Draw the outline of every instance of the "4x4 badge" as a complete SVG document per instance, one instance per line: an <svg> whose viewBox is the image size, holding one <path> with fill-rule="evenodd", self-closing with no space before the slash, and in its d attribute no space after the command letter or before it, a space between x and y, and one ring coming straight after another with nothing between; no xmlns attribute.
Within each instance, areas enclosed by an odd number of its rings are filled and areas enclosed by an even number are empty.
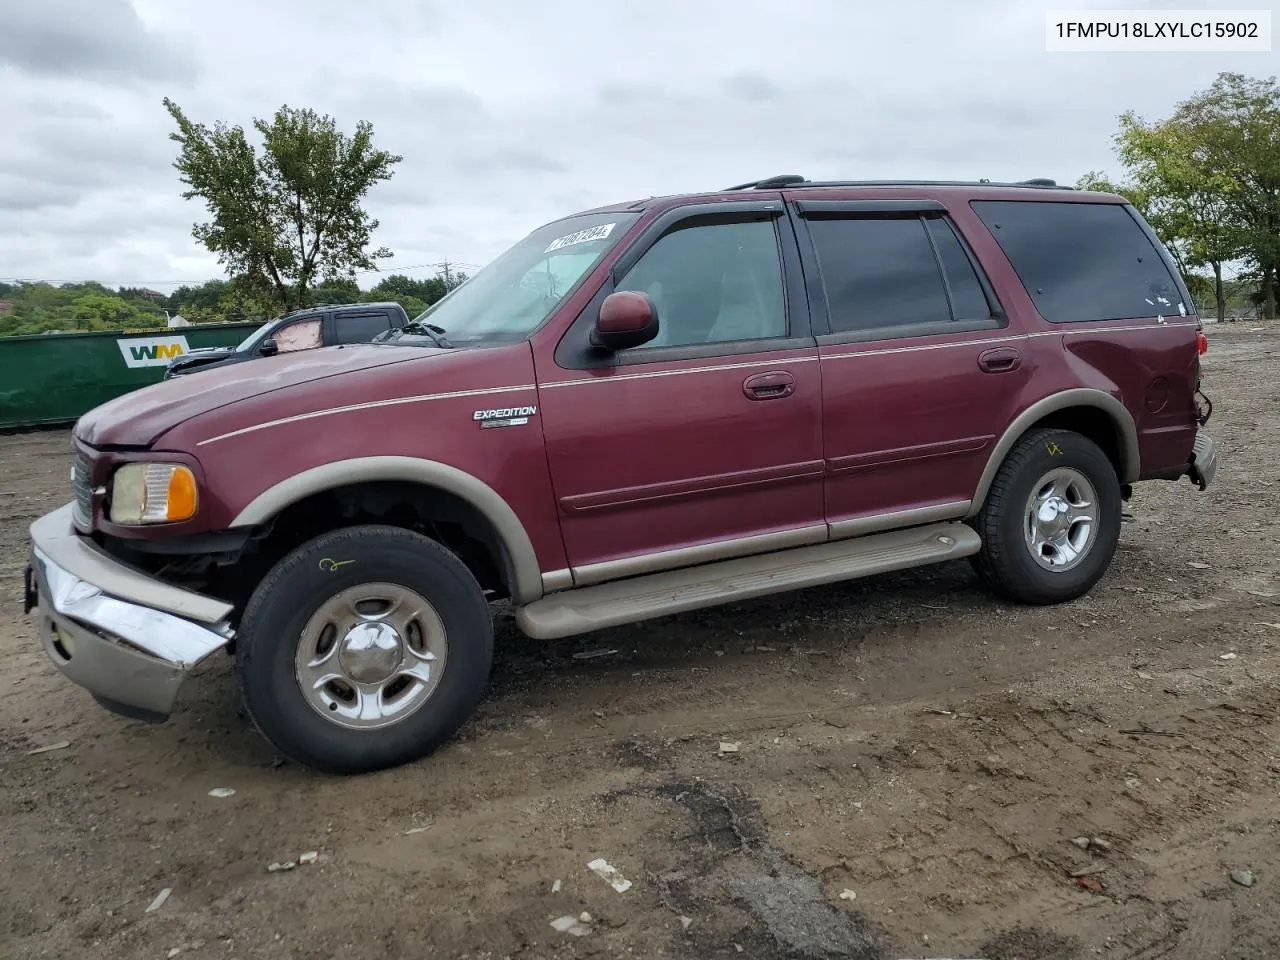
<svg viewBox="0 0 1280 960"><path fill-rule="evenodd" d="M482 429L487 428L503 427L525 425L529 422L529 418L537 413L537 406L524 406L512 408L488 409L475 410L473 414L473 420L479 421Z"/></svg>

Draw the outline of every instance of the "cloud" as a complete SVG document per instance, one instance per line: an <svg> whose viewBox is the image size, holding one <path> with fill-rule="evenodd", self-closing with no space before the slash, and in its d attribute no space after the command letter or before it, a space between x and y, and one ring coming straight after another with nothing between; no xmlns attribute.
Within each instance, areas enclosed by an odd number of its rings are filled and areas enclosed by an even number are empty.
<svg viewBox="0 0 1280 960"><path fill-rule="evenodd" d="M725 78L723 82L726 92L733 97L752 102L775 100L782 94L782 88L774 81L758 73L750 72L741 72Z"/></svg>
<svg viewBox="0 0 1280 960"><path fill-rule="evenodd" d="M150 32L128 0L7 0L3 16L3 27L0 31L0 64L37 76L70 77L89 79L155 81L188 81L196 74L194 64Z"/></svg>
<svg viewBox="0 0 1280 960"><path fill-rule="evenodd" d="M850 4L845 0L808 0L803 16L787 16L775 0L650 0L644 4L601 4L596 0L487 0L482 4L321 0L7 0L0 25L0 265L0 271L58 279L93 277L112 283L197 280L220 273L215 260L191 239L191 223L204 217L201 203L182 201L161 97L171 94L194 121L250 124L286 103L330 112L346 130L369 119L378 145L405 157L391 181L373 188L366 203L382 224L374 240L397 253L384 272L444 260L483 263L525 232L556 217L597 205L677 192L707 190L785 172L816 178L1053 178L1068 183L1090 168L1118 172L1110 138L1124 109L1157 118L1227 68L1264 73L1261 59L1242 62L1239 55L1046 54L1042 8L1018 0L914 0L909 4Z"/></svg>
<svg viewBox="0 0 1280 960"><path fill-rule="evenodd" d="M460 156L455 166L462 172L497 173L508 172L518 177L524 174L558 174L568 172L569 166L544 152L499 144L487 153Z"/></svg>

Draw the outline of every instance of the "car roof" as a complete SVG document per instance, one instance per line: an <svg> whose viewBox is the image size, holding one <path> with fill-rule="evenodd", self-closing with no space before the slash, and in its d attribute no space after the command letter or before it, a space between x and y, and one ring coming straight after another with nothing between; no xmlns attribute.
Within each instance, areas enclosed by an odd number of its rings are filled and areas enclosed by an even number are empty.
<svg viewBox="0 0 1280 960"><path fill-rule="evenodd" d="M977 199L1127 203L1126 199L1114 194L1078 190L1072 186L1060 185L1048 177L1009 182L941 180L874 180L812 181L798 175L781 175L739 184L715 191L660 196L597 207L561 219L608 213L653 211L694 202L717 202L761 197L770 193L796 199L802 190L806 194L813 190L813 199L927 199L967 201Z"/></svg>
<svg viewBox="0 0 1280 960"><path fill-rule="evenodd" d="M275 318L270 322L275 323L299 317L303 315L344 310L392 309L397 310L403 309L397 301L379 301L374 302L318 304L304 308L300 308Z"/></svg>

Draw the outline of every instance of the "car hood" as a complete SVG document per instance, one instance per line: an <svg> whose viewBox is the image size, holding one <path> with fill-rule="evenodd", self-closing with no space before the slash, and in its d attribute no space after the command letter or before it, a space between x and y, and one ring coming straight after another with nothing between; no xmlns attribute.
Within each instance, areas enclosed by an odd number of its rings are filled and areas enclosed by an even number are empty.
<svg viewBox="0 0 1280 960"><path fill-rule="evenodd" d="M356 371L404 362L447 352L436 348L359 345L298 351L202 371L198 377L171 379L130 392L93 409L81 417L74 431L77 440L93 446L146 447L167 431L189 419L236 402L302 384Z"/></svg>
<svg viewBox="0 0 1280 960"><path fill-rule="evenodd" d="M196 357L203 358L213 356L225 356L236 352L236 347L232 346L224 346L222 347L215 347L193 348L185 352L179 357L175 359L174 363L179 363L188 358L192 358Z"/></svg>
<svg viewBox="0 0 1280 960"><path fill-rule="evenodd" d="M223 359L236 353L235 347L212 347L208 348L198 348L189 350L170 362L169 369L179 369L184 367L204 364L209 362Z"/></svg>

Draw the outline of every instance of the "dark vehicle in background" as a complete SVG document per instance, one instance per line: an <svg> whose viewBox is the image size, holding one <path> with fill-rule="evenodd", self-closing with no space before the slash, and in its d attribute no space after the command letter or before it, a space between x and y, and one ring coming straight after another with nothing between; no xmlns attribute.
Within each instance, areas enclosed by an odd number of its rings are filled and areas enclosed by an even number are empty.
<svg viewBox="0 0 1280 960"><path fill-rule="evenodd" d="M366 343L407 325L410 319L400 303L388 302L342 305L322 305L292 312L269 321L254 331L237 346L192 350L174 360L165 371L164 379L277 354L334 345Z"/></svg>

